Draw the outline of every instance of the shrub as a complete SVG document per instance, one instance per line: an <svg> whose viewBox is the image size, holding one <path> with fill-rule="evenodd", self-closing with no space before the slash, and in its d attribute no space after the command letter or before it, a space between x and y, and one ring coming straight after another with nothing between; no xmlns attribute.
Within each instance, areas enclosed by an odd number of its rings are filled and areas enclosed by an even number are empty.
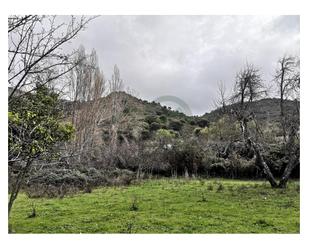
<svg viewBox="0 0 309 249"><path fill-rule="evenodd" d="M196 123L199 127L204 128L209 126L209 121L205 119L200 119L196 121Z"/></svg>
<svg viewBox="0 0 309 249"><path fill-rule="evenodd" d="M29 180L27 185L29 186L37 184L41 184L59 187L63 185L68 185L75 186L81 188L86 184L87 180L87 176L83 173L75 169L74 170L70 169L52 169L50 170L42 170L35 174L30 176Z"/></svg>
<svg viewBox="0 0 309 249"><path fill-rule="evenodd" d="M176 133L170 130L164 129L160 129L156 132L156 136L160 139L171 139L176 137Z"/></svg>
<svg viewBox="0 0 309 249"><path fill-rule="evenodd" d="M217 192L220 192L224 190L224 187L222 183L219 183L218 187L217 188Z"/></svg>
<svg viewBox="0 0 309 249"><path fill-rule="evenodd" d="M193 132L193 133L195 136L199 136L201 132L202 128L195 128Z"/></svg>
<svg viewBox="0 0 309 249"><path fill-rule="evenodd" d="M169 122L169 129L176 131L180 131L182 129L183 125L184 124L177 120L173 120Z"/></svg>
<svg viewBox="0 0 309 249"><path fill-rule="evenodd" d="M189 124L193 126L197 125L196 121L194 120L190 120Z"/></svg>
<svg viewBox="0 0 309 249"><path fill-rule="evenodd" d="M134 196L131 204L129 210L132 211L138 211L139 207L138 209L137 199L136 196Z"/></svg>
<svg viewBox="0 0 309 249"><path fill-rule="evenodd" d="M140 138L143 140L146 140L150 138L151 136L150 132L148 131L150 130L143 129L140 134Z"/></svg>
<svg viewBox="0 0 309 249"><path fill-rule="evenodd" d="M146 121L149 125L154 122L159 122L158 118L156 117L158 116L153 115L149 115L145 117L145 123Z"/></svg>
<svg viewBox="0 0 309 249"><path fill-rule="evenodd" d="M206 194L203 192L201 195L201 200L199 201L203 202L207 202Z"/></svg>
<svg viewBox="0 0 309 249"><path fill-rule="evenodd" d="M150 131L155 131L161 128L161 125L159 123L155 122L151 123L149 127L150 129Z"/></svg>
<svg viewBox="0 0 309 249"><path fill-rule="evenodd" d="M211 184L207 186L207 190L212 191L213 189L213 185Z"/></svg>
<svg viewBox="0 0 309 249"><path fill-rule="evenodd" d="M166 121L167 123L167 117L165 115L161 115L159 118L161 122L165 123Z"/></svg>
<svg viewBox="0 0 309 249"><path fill-rule="evenodd" d="M118 186L125 185L129 185L135 178L135 173L129 170L123 169L124 170L117 169L113 171L109 174L109 184Z"/></svg>

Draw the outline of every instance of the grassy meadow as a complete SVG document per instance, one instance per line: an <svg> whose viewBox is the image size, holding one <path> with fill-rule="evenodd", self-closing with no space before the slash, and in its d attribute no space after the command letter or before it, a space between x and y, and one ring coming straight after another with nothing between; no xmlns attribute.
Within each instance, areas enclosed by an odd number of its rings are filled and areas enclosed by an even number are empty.
<svg viewBox="0 0 309 249"><path fill-rule="evenodd" d="M81 193L71 196L53 199L43 198L29 199L26 194L21 193L14 204L9 222L13 233L299 233L300 225L300 211L299 182L295 181L290 182L287 189L272 189L268 183L263 181L249 181L214 179L208 180L160 179L158 180L148 180L124 187L104 187L95 189L90 193ZM30 218L34 206L37 216Z"/></svg>

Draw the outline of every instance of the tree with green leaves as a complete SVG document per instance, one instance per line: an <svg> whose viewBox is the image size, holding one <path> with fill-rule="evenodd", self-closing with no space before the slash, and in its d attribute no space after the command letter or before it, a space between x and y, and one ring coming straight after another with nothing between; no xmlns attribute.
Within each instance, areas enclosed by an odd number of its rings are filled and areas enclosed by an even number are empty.
<svg viewBox="0 0 309 249"><path fill-rule="evenodd" d="M10 195L8 207L9 214L21 188L35 160L50 158L57 155L57 150L62 142L69 140L72 136L74 132L73 126L69 123L64 122L60 106L59 95L51 91L46 86L38 86L35 93L27 93L21 96L13 98L9 104L8 119L8 132L9 168L15 164L19 165L13 169L16 176L11 184Z"/></svg>

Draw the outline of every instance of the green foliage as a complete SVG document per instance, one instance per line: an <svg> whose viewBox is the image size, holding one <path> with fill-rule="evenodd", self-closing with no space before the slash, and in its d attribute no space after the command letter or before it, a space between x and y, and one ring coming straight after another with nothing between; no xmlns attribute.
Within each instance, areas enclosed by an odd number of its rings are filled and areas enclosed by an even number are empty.
<svg viewBox="0 0 309 249"><path fill-rule="evenodd" d="M162 123L166 123L167 121L167 117L165 115L161 115L159 118Z"/></svg>
<svg viewBox="0 0 309 249"><path fill-rule="evenodd" d="M189 124L193 126L197 125L196 121L193 119L192 118L189 122Z"/></svg>
<svg viewBox="0 0 309 249"><path fill-rule="evenodd" d="M9 157L17 157L23 160L30 158L35 158L45 153L50 152L56 143L66 141L72 138L74 131L73 126L69 123L61 122L62 114L59 104L58 95L50 91L45 87L40 87L35 94L28 94L14 99L10 102L8 115L9 131Z"/></svg>
<svg viewBox="0 0 309 249"><path fill-rule="evenodd" d="M149 115L145 117L145 122L147 122L150 126L151 123L156 122L158 123L159 121L156 115Z"/></svg>
<svg viewBox="0 0 309 249"><path fill-rule="evenodd" d="M161 128L161 127L160 123L156 122L154 122L150 124L149 127L150 131L155 131Z"/></svg>
<svg viewBox="0 0 309 249"><path fill-rule="evenodd" d="M202 119L198 119L196 122L197 125L202 128L210 126L209 125L209 121L205 119L201 118Z"/></svg>
<svg viewBox="0 0 309 249"><path fill-rule="evenodd" d="M220 192L224 190L224 185L221 183L220 182L217 188L217 192Z"/></svg>
<svg viewBox="0 0 309 249"><path fill-rule="evenodd" d="M202 166L203 152L201 146L199 146L197 141L193 140L187 141L185 142L181 140L177 140L173 145L172 149L169 154L169 163L173 169L174 172L177 172L177 175L185 175L187 172L190 176L194 175L197 176L199 168L200 167Z"/></svg>
<svg viewBox="0 0 309 249"><path fill-rule="evenodd" d="M201 134L202 128L198 127L197 129L196 127L193 131L193 133L195 136L199 136Z"/></svg>
<svg viewBox="0 0 309 249"><path fill-rule="evenodd" d="M177 135L176 134L174 131L165 129L160 129L156 132L156 136L160 139L169 139L176 138Z"/></svg>
<svg viewBox="0 0 309 249"><path fill-rule="evenodd" d="M176 131L180 131L182 129L183 125L183 123L177 120L171 120L169 123L169 129Z"/></svg>
<svg viewBox="0 0 309 249"><path fill-rule="evenodd" d="M209 191L212 191L213 189L213 185L211 184L210 183L207 187L208 192Z"/></svg>
<svg viewBox="0 0 309 249"><path fill-rule="evenodd" d="M235 121L231 120L230 121L228 117L221 117L217 122L213 123L210 124L209 127L206 127L200 130L199 130L198 134L203 137L207 140L222 140L229 141L234 139L240 135L240 131L239 124Z"/></svg>
<svg viewBox="0 0 309 249"><path fill-rule="evenodd" d="M132 202L130 206L130 209L128 210L133 211L138 211L138 207L137 198L136 196L133 196Z"/></svg>

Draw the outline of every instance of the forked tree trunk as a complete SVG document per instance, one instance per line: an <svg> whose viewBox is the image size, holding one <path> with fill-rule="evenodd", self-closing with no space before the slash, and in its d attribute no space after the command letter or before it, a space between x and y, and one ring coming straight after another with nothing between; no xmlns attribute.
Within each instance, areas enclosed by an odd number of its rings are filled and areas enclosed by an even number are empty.
<svg viewBox="0 0 309 249"><path fill-rule="evenodd" d="M248 141L249 140L254 150L256 157L256 163L258 167L262 170L263 170L263 172L273 188L278 187L278 185L270 169L264 159L258 146L254 142L253 143L249 137Z"/></svg>
<svg viewBox="0 0 309 249"><path fill-rule="evenodd" d="M290 158L289 162L285 169L283 174L280 180L279 185L280 188L286 188L287 183L290 176L293 170L297 164L298 159L295 152Z"/></svg>
<svg viewBox="0 0 309 249"><path fill-rule="evenodd" d="M260 149L256 143L252 141L251 137L249 135L249 131L248 131L246 119L244 119L240 122L244 140L249 146L253 148L256 158L256 164L258 168L262 170L266 177L266 178L270 183L273 188L279 187L269 167L265 161L261 152Z"/></svg>

